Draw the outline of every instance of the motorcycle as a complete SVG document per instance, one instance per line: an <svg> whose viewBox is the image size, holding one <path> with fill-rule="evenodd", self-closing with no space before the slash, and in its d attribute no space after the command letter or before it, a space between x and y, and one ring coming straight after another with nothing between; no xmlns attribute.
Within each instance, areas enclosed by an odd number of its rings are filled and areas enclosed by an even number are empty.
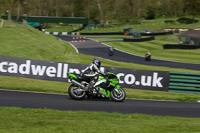
<svg viewBox="0 0 200 133"><path fill-rule="evenodd" d="M106 75L98 75L95 77L96 79L97 80L92 82L96 82L94 86L95 86L96 89L89 89L89 83L85 82L80 75L68 72L67 74L69 79L72 83L68 89L68 93L71 98L75 100L81 100L85 98L87 95L87 97L98 98L107 98L112 100L116 102L122 102L125 98L126 95L124 89L120 86L118 85L119 81L118 77L113 73L109 72L108 71Z"/></svg>
<svg viewBox="0 0 200 133"><path fill-rule="evenodd" d="M145 57L145 61L151 61L151 55L146 54Z"/></svg>
<svg viewBox="0 0 200 133"><path fill-rule="evenodd" d="M108 54L109 56L113 56L114 54L114 49L115 48L111 47L110 46Z"/></svg>
<svg viewBox="0 0 200 133"><path fill-rule="evenodd" d="M108 55L111 56L113 56L114 52L113 51L109 51Z"/></svg>

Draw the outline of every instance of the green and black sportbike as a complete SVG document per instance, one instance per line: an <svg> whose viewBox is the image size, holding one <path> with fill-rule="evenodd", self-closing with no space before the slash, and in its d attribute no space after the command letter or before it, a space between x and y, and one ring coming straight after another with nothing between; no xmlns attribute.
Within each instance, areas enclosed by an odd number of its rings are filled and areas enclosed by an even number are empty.
<svg viewBox="0 0 200 133"><path fill-rule="evenodd" d="M88 83L84 81L83 80L80 75L68 72L68 77L72 83L68 89L69 96L73 99L77 100L81 100L85 98L86 96L92 98L96 98L94 97L101 98L111 98L113 101L118 102L122 102L125 98L126 95L124 90L123 89L119 84L118 86L119 81L118 77L113 73L109 72L108 71L106 75L98 75L95 77L93 82L95 83L94 85L95 89L89 89L89 83Z"/></svg>

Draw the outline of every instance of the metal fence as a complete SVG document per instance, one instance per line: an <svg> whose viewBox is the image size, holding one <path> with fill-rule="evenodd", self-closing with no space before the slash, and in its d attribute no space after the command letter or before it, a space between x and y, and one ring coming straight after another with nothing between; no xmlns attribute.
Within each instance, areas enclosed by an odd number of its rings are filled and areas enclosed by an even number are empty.
<svg viewBox="0 0 200 133"><path fill-rule="evenodd" d="M63 22L61 23L77 24L88 24L88 20L87 18L79 17L54 17L38 16L20 16L18 21L22 22L22 20L26 20L27 22L31 22L46 23L58 23ZM12 20L16 21L17 20L17 16L12 16ZM8 16L3 16L0 18L7 20L8 18Z"/></svg>
<svg viewBox="0 0 200 133"><path fill-rule="evenodd" d="M200 74L198 73L190 73L174 72L170 72L170 79L169 88L169 92L173 92L188 93L200 94Z"/></svg>

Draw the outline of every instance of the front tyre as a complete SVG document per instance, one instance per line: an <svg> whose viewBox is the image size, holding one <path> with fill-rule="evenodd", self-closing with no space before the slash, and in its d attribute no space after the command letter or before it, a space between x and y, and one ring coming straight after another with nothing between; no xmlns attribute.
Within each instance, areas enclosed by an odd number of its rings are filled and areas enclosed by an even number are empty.
<svg viewBox="0 0 200 133"><path fill-rule="evenodd" d="M124 90L122 89L124 88L120 88L117 92L117 89L114 89L112 90L110 95L112 100L116 102L122 102L125 98L126 95Z"/></svg>
<svg viewBox="0 0 200 133"><path fill-rule="evenodd" d="M75 100L81 100L85 98L86 94L86 92L84 91L78 86L74 84L70 85L70 87L68 89L68 93L71 98Z"/></svg>

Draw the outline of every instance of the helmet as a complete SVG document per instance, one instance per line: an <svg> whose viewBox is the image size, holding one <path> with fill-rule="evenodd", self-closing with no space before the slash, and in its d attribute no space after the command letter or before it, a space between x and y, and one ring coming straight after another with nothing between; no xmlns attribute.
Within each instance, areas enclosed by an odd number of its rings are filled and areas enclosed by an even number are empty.
<svg viewBox="0 0 200 133"><path fill-rule="evenodd" d="M147 54L150 55L151 54L148 50Z"/></svg>
<svg viewBox="0 0 200 133"><path fill-rule="evenodd" d="M99 59L95 59L91 62L94 64L95 64L99 69L101 65L101 61Z"/></svg>

